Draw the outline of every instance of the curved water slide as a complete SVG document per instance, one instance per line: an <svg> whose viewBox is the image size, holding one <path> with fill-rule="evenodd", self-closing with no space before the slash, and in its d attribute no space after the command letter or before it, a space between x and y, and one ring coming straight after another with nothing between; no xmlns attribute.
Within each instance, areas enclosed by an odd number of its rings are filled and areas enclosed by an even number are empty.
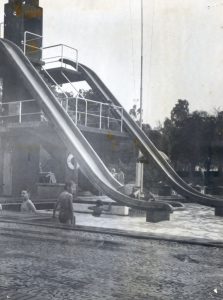
<svg viewBox="0 0 223 300"><path fill-rule="evenodd" d="M121 116L121 111L116 111L116 114L123 118L123 125L126 129L132 136L135 140L140 149L145 156L151 157L166 176L170 184L178 193L187 198L189 202L193 202L208 206L223 206L223 199L215 198L211 196L202 194L187 184L176 172L162 155L159 151L151 141L145 134L138 125L125 110L123 107L123 116ZM78 71L84 75L85 79L92 88L97 90L101 95L105 102L113 104L117 106L122 106L119 102L102 81L97 75L96 73L86 66L80 63ZM74 67L73 61L66 59L64 62Z"/></svg>
<svg viewBox="0 0 223 300"><path fill-rule="evenodd" d="M92 183L101 191L111 198L120 203L130 207L143 208L141 209L158 208L165 209L171 212L175 209L170 204L160 201L149 201L137 200L127 196L120 191L123 187L111 174L102 161L64 109L54 95L40 75L30 62L24 55L20 48L10 41L4 39L0 39L0 53L6 57L5 62L12 65L18 73L24 85L29 91L33 98L37 100L41 108L53 125L58 134L70 152L74 154L77 161L84 173Z"/></svg>

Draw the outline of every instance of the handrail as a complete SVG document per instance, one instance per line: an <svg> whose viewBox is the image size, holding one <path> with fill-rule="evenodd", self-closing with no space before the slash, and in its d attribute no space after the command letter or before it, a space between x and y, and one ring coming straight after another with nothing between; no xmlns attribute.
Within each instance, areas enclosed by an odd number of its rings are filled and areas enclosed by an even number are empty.
<svg viewBox="0 0 223 300"><path fill-rule="evenodd" d="M40 38L44 37L43 36L29 31L25 31L24 34L28 34L36 36Z"/></svg>
<svg viewBox="0 0 223 300"><path fill-rule="evenodd" d="M60 43L61 44L56 44L45 47L41 48L44 49L42 50L52 48L60 46L64 46L73 50L78 51L76 48L70 46Z"/></svg>
<svg viewBox="0 0 223 300"><path fill-rule="evenodd" d="M90 116L100 117L100 115L91 113L88 112L87 115ZM121 122L121 119L117 119L113 117L110 117L109 116L109 120L114 120L120 122ZM77 111L80 115L81 114L86 114L86 112ZM102 120L103 118L106 119L108 118L108 117L105 116L101 116ZM73 110L72 110L67 111L70 112L77 112Z"/></svg>
<svg viewBox="0 0 223 300"><path fill-rule="evenodd" d="M67 98L66 99L66 108L62 107L66 110L68 114L73 113L75 114L75 122L77 126L78 122L78 115L83 115L85 116L84 121L84 125L88 127L88 124L92 124L92 120L87 117L95 117L99 118L98 122L98 128L101 129L102 127L102 120L107 120L108 121L107 128L109 128L110 123L114 121L122 124L122 120L114 118L114 117L103 116L102 113L102 105L105 105L105 103L97 102L96 103L100 105L99 114L97 114L97 111L93 112L88 110L87 104L87 100L76 97L76 98L69 97ZM18 124L22 123L22 117L24 116L33 115L37 115L44 116L42 111L38 112L32 112L24 113L23 110L23 104L32 102L36 102L36 100L34 99L26 99L28 100L13 101L0 103L0 107L3 107L7 105L14 104L18 105L17 109L17 113L9 113L9 111L7 115L0 115L0 120L3 120L12 117L18 117ZM79 111L78 108L78 100L83 100L86 104L85 110L83 111ZM76 102L76 108L75 110L69 109L69 100L70 100L75 98ZM64 98L58 98L59 101L62 102ZM70 114L71 118L73 117ZM94 102L96 101L91 101ZM42 122L42 117L41 120Z"/></svg>
<svg viewBox="0 0 223 300"><path fill-rule="evenodd" d="M36 100L34 99L27 99L25 100L16 101L4 102L0 102L0 106L7 104L16 104L20 102L36 102Z"/></svg>
<svg viewBox="0 0 223 300"><path fill-rule="evenodd" d="M98 101L97 101L90 99L86 98L82 98L78 97L80 100L85 100L89 102L93 102L94 103L99 104L101 103L102 105L109 106L112 108L116 108L121 109L123 108L120 106L115 105L111 104ZM75 97L68 96L68 98L73 99L77 97Z"/></svg>
<svg viewBox="0 0 223 300"><path fill-rule="evenodd" d="M45 47L42 48L42 51L58 47L61 47L61 51L60 55L56 56L48 57L44 57L43 60L48 60L56 58L61 58L57 61L46 62L47 64L50 63L54 63L60 61L62 66L62 64L65 64L66 66L66 63L64 63L64 59L66 59L66 56L64 56L64 48L67 48L75 52L76 60L75 62L76 66L76 70L78 70L78 50L76 48L60 43L61 44L57 44Z"/></svg>
<svg viewBox="0 0 223 300"><path fill-rule="evenodd" d="M108 109L110 108L114 110L119 110L121 114L123 108L119 106L107 103L103 103L93 100L87 99L79 92L66 75L61 70L61 75L65 78L67 83L69 83L72 88L79 95L75 98L76 104L75 119L76 125L77 123L78 115L83 115L83 112L78 111L78 99L85 101L85 113L84 111L85 116L84 123L86 127L88 123L88 116L94 116L99 117L99 127L101 130L102 124L102 120L107 118L107 127L109 128L111 122L114 120L121 123L121 132L122 130L122 120L117 119L110 116L110 112L106 113L106 117L103 113L103 105ZM45 64L56 63L60 62L62 67L65 63L65 69L67 65L66 63L65 48L75 51L76 61L72 60L74 64L72 66L78 70L78 50L75 48L61 43L39 48L34 45L27 43L42 38L42 36L31 32L27 30L24 34L24 54L26 54L26 48L27 44L30 48L37 49L42 51L55 48L60 47L59 51L60 51L59 55L55 54L56 49L53 55L45 58L43 54L43 60L45 60ZM61 105L65 110L65 111L69 113L69 100L75 97L69 97L49 72L42 66L42 70L47 76L62 93L63 97L58 99ZM94 104L99 105L99 114L93 114L89 109L90 103ZM28 40L27 35L33 36ZM65 99L65 105L63 104Z"/></svg>
<svg viewBox="0 0 223 300"><path fill-rule="evenodd" d="M54 59L55 57L55 59L61 56L58 55L57 56L47 57L42 59L45 60ZM47 64L54 62L58 62L58 60L53 61L47 62Z"/></svg>
<svg viewBox="0 0 223 300"><path fill-rule="evenodd" d="M102 109L103 105L109 108L122 111L122 107L120 106L115 105L107 103L102 103L98 101L87 99L82 95L79 92L66 75L63 71L61 71L61 75L65 78L67 83L69 83L73 90L79 94L75 97L69 96L65 94L61 87L60 87L52 76L43 68L43 69L62 92L65 97L66 98L60 98L59 100L61 104L64 99L66 103L65 109L69 115L69 113L74 113L75 115L75 124L78 124L78 115L83 115L85 116L84 120L84 124L87 128L88 122L88 116L97 117L99 118L99 127L101 130L102 126L102 121L103 119L107 119L107 128L109 128L112 121L113 122L114 121L120 123L120 129L122 133L122 121L121 119L117 119L109 116L103 116L102 113ZM99 110L99 114L94 114L89 112L88 109L88 104L91 104L89 103L95 104L100 106ZM78 100L81 100L85 102L85 111L83 112L79 111L78 108ZM69 100L74 100L74 98L76 102L76 106L75 110L70 110L69 107ZM53 46L49 46L48 48L53 48ZM73 116L70 117L74 118ZM63 60L60 61L63 62Z"/></svg>
<svg viewBox="0 0 223 300"><path fill-rule="evenodd" d="M28 46L31 48L38 49L36 50L41 50L41 48L31 45L27 44L25 45Z"/></svg>
<svg viewBox="0 0 223 300"><path fill-rule="evenodd" d="M77 93L83 97L83 99L85 99L84 96L82 96L76 88L69 79L64 73L65 72L61 71L62 76L66 79L71 86Z"/></svg>
<svg viewBox="0 0 223 300"><path fill-rule="evenodd" d="M76 109L74 110L69 109L67 110L68 114L70 112L75 113L75 122L77 125L77 118L78 114L85 115L85 118L84 123L86 127L88 124L88 116L94 116L99 118L99 129L103 128L102 127L102 121L103 119L107 119L107 128L111 128L110 127L111 122L115 121L119 123L120 123L120 131L123 132L123 122L122 118L123 112L123 108L120 106L115 105L101 102L85 98L75 97L68 96L66 99L67 103L68 104L70 100L76 100ZM121 115L120 119L119 119L112 117L109 115L104 116L102 113L102 107L103 105L108 107L109 108L117 110L117 109L121 111ZM93 114L91 110L89 113L88 109L88 105L89 103L93 103L94 104L99 105L99 109L98 114ZM84 111L79 111L78 108L77 100L81 100L85 102L85 107ZM59 98L62 100L65 98Z"/></svg>
<svg viewBox="0 0 223 300"><path fill-rule="evenodd" d="M28 43L39 39L43 39L43 36L29 31L24 31L23 51L26 56L27 53L26 48L27 46L34 49L41 51L43 54L43 51L49 49L57 47L61 47L61 50L60 55L57 56L47 57L42 60L47 60L59 58L57 61L49 62L46 63L50 63L57 62L61 61L61 66L64 62L64 59L66 59L66 56L64 56L64 48L70 49L71 50L75 52L76 60L75 62L76 66L76 70L78 70L78 50L75 48L61 43L44 47L38 47ZM34 36L34 38L32 38L28 39L27 36L28 35ZM1 27L0 30L1 32ZM1 22L0 24L1 26Z"/></svg>
<svg viewBox="0 0 223 300"><path fill-rule="evenodd" d="M0 115L0 119L3 118L14 117L18 116L19 118L19 123L21 123L21 116L30 115L42 115L42 112L40 111L38 112L32 112L26 113L16 114L4 115Z"/></svg>
<svg viewBox="0 0 223 300"><path fill-rule="evenodd" d="M68 97L65 97L69 99L67 100L77 98L80 100L84 100L85 101L94 103L99 105L101 104L105 106L110 106L111 108L118 109L122 110L122 107L120 106L118 106L110 104L97 101L86 98L75 97L67 96ZM61 98L59 99L63 99L65 98Z"/></svg>
<svg viewBox="0 0 223 300"><path fill-rule="evenodd" d="M74 100L74 98L76 102L76 106L75 109L68 109L68 114L75 114L75 122L77 125L77 116L80 115L84 115L84 125L87 127L90 121L89 120L88 116L91 117L97 117L98 119L98 128L101 129L102 127L102 120L107 120L107 124L106 127L109 128L110 128L111 123L116 122L120 124L120 130L122 133L122 127L123 121L121 118L119 119L109 115L103 115L102 110L102 106L104 105L108 106L108 105L113 108L113 106L109 105L110 104L94 101L95 100L84 99L77 97L68 97L67 101ZM78 111L78 100L84 100L85 104L84 110L80 111L79 109ZM89 110L89 102L94 103L92 104L97 104L98 108L99 109L95 111ZM118 107L119 109L122 107Z"/></svg>
<svg viewBox="0 0 223 300"><path fill-rule="evenodd" d="M17 107L16 111L11 113L8 111L6 115L4 113L4 110L2 112L3 114L1 115L0 116L0 120L8 119L9 118L18 117L18 123L21 124L22 122L22 116L34 115L38 115L42 116L43 114L43 112L42 111L32 112L23 112L23 105L26 103L35 102L37 101L33 99L30 99L26 100L14 101L6 102L2 102L0 103L0 107L4 109L4 107L4 106L15 105L16 103Z"/></svg>
<svg viewBox="0 0 223 300"><path fill-rule="evenodd" d="M60 86L55 80L49 73L49 72L42 67L42 69L47 75L54 83L61 91L65 96L66 100L68 97L61 87Z"/></svg>
<svg viewBox="0 0 223 300"><path fill-rule="evenodd" d="M40 47L36 47L32 45L27 44L27 41L29 41L41 39L43 38L43 36L29 31L25 31L24 33L24 37L23 48L24 55L26 55L26 47L27 45L32 48L39 49L41 52L42 48ZM34 36L38 37L35 39L27 39L27 36L28 34Z"/></svg>

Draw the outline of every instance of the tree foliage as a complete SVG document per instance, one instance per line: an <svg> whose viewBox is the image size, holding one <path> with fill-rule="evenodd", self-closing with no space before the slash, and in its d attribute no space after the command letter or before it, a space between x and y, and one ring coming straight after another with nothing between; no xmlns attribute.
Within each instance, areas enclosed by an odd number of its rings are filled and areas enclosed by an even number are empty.
<svg viewBox="0 0 223 300"><path fill-rule="evenodd" d="M176 171L191 171L195 170L195 166L205 167L207 160L214 166L222 166L223 164L222 158L223 134L223 111L217 109L214 114L207 113L206 111L197 111L189 112L189 101L179 99L171 111L170 118L166 118L162 127L154 131L148 124L143 124L143 130L152 141L158 149L166 153ZM157 170L156 166L149 158L146 168L146 177L145 182L151 181L154 179L158 181L162 176Z"/></svg>
<svg viewBox="0 0 223 300"><path fill-rule="evenodd" d="M164 150L175 164L191 165L202 164L209 157L214 157L216 153L217 145L221 148L220 144L223 140L223 111L216 111L215 115L202 111L195 111L191 113L189 111L189 104L187 100L179 100L171 111L171 119L167 118L162 129L162 144Z"/></svg>
<svg viewBox="0 0 223 300"><path fill-rule="evenodd" d="M187 100L184 100L178 99L178 101L176 105L174 107L171 112L171 120L173 124L177 127L179 126L179 127L183 125L184 121L187 120L187 119L189 115L189 104Z"/></svg>

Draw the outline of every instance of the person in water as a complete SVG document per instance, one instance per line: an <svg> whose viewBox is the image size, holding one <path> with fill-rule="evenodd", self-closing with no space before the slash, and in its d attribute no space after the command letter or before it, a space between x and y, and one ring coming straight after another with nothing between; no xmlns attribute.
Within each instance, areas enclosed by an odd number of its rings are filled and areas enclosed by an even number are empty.
<svg viewBox="0 0 223 300"><path fill-rule="evenodd" d="M65 184L64 190L59 196L54 208L53 213L53 217L54 219L56 214L57 208L59 211L59 215L58 217L60 222L64 224L75 224L75 217L73 213L73 196L75 192L76 188L75 183L72 181L70 181Z"/></svg>
<svg viewBox="0 0 223 300"><path fill-rule="evenodd" d="M96 205L94 206L88 207L88 209L93 210L92 215L92 216L96 217L100 217L103 211L110 211L111 209L111 203L109 203L108 208L104 208L103 206L103 202L101 200L97 200L96 203Z"/></svg>
<svg viewBox="0 0 223 300"><path fill-rule="evenodd" d="M21 193L22 202L20 210L22 211L20 212L30 212L37 213L36 207L35 206L31 200L29 198L29 194L27 190L22 190Z"/></svg>

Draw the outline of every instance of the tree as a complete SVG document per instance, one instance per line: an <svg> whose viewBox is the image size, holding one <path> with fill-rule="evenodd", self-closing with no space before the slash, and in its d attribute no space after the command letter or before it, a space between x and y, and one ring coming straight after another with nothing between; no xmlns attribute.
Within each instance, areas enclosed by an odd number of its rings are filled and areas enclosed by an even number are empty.
<svg viewBox="0 0 223 300"><path fill-rule="evenodd" d="M183 122L188 118L189 114L189 104L187 100L184 100L178 99L178 102L174 107L171 112L171 120L178 128L178 126L182 126Z"/></svg>

